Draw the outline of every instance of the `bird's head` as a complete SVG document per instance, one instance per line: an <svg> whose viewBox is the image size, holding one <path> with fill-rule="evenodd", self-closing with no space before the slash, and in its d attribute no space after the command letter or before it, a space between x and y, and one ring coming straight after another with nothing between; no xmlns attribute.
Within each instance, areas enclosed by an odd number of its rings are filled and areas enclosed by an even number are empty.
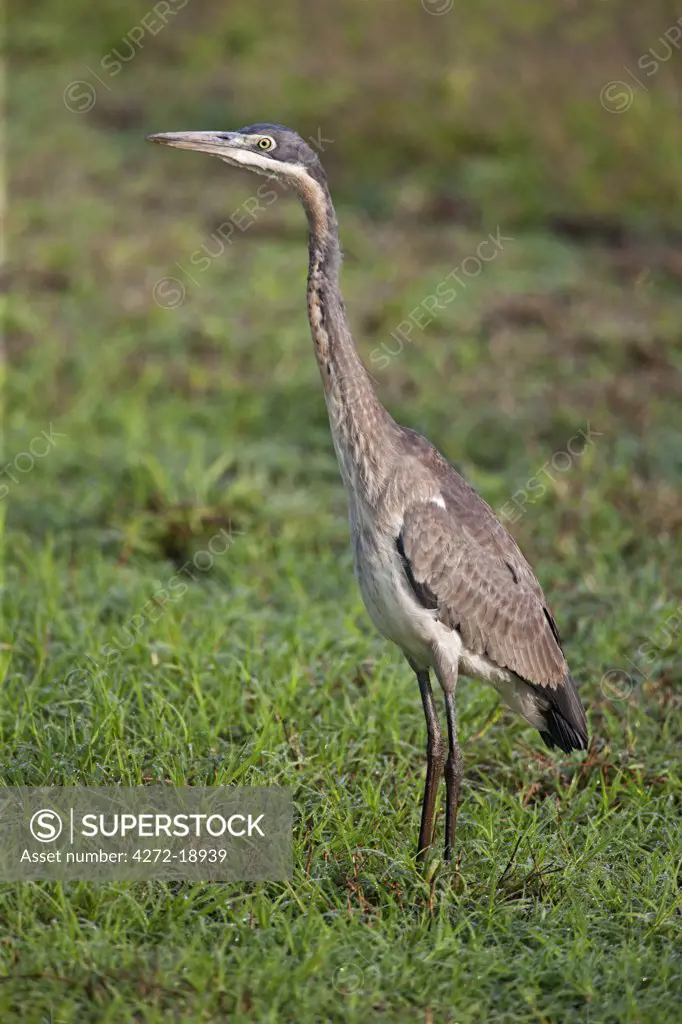
<svg viewBox="0 0 682 1024"><path fill-rule="evenodd" d="M236 131L183 132L148 135L148 141L176 148L204 152L218 157L229 164L271 177L276 177L298 187L305 184L306 179L324 185L325 175L318 157L314 150L294 131L282 126L270 124L255 124Z"/></svg>

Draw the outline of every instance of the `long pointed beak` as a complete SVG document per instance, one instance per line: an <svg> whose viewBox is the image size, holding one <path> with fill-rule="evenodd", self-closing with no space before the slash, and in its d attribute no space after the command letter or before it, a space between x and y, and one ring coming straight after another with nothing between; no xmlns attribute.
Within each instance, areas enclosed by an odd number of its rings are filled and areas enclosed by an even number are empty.
<svg viewBox="0 0 682 1024"><path fill-rule="evenodd" d="M199 151L219 155L223 155L238 147L240 141L238 132L179 132L177 133L163 133L146 136L148 141L176 148Z"/></svg>

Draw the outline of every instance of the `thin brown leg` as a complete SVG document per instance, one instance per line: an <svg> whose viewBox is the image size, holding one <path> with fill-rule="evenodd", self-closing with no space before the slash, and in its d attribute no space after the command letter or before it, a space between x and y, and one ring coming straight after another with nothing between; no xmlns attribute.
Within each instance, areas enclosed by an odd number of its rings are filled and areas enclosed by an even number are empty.
<svg viewBox="0 0 682 1024"><path fill-rule="evenodd" d="M446 800L446 829L444 857L445 861L450 861L454 851L460 787L463 771L463 759L458 742L457 731L457 718L455 700L455 688L446 690L445 697L449 746L449 754L445 767L445 775L447 795Z"/></svg>
<svg viewBox="0 0 682 1024"><path fill-rule="evenodd" d="M429 671L415 669L422 699L427 727L427 768L417 855L417 861L423 861L429 848L433 843L435 805L438 787L443 768L444 752L440 723L430 683Z"/></svg>

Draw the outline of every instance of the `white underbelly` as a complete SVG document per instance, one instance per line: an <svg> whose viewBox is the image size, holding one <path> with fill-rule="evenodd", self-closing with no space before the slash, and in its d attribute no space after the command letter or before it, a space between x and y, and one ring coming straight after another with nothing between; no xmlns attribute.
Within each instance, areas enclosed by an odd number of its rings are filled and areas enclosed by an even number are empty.
<svg viewBox="0 0 682 1024"><path fill-rule="evenodd" d="M362 551L357 545L355 551L356 573L365 605L372 620L379 632L398 646L422 668L431 665L431 652L438 625L435 612L421 606L410 591L397 550L391 551L389 544L379 542L376 546L362 545Z"/></svg>
<svg viewBox="0 0 682 1024"><path fill-rule="evenodd" d="M540 730L545 727L544 718L538 706L537 694L512 671L496 664L484 654L475 653L464 647L459 633L437 623L438 636L437 643L441 657L445 654L456 668L458 675L480 680L494 687L504 703L531 724Z"/></svg>
<svg viewBox="0 0 682 1024"><path fill-rule="evenodd" d="M446 659L457 674L481 680L493 686L505 703L537 728L543 728L544 721L537 706L537 695L510 670L496 664L484 654L473 652L464 646L458 630L447 627L438 619L437 612L422 606L411 589L395 544L391 539L360 530L351 508L351 524L356 574L366 608L374 624L381 634L399 647L418 668L436 668L436 661Z"/></svg>

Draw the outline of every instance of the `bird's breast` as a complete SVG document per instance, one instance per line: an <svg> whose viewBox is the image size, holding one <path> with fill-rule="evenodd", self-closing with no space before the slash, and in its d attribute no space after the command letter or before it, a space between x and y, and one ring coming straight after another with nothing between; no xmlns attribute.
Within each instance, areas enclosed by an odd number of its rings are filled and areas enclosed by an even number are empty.
<svg viewBox="0 0 682 1024"><path fill-rule="evenodd" d="M371 619L379 632L398 646L418 664L426 666L430 661L430 654L436 623L436 612L424 608L416 601L409 588L395 543L392 538L385 536L358 520L354 521L351 513L351 523L356 574L364 602Z"/></svg>

